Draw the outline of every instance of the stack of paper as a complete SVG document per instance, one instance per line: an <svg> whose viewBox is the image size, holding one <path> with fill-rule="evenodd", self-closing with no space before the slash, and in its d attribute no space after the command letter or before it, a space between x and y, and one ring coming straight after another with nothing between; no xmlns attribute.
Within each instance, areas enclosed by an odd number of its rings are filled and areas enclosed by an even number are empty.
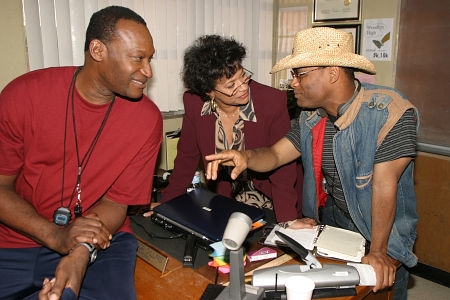
<svg viewBox="0 0 450 300"><path fill-rule="evenodd" d="M276 246L279 244L284 244L284 242L275 234L276 230L284 233L298 242L305 248L309 250L313 250L314 246L314 242L317 236L318 232L318 226L313 229L288 229L282 227L276 224L274 228L270 233L263 244L274 246Z"/></svg>

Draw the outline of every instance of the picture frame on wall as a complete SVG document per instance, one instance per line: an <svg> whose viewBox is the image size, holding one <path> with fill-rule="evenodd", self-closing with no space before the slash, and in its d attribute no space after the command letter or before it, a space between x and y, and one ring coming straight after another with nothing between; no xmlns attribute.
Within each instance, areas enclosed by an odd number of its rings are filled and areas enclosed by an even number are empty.
<svg viewBox="0 0 450 300"><path fill-rule="evenodd" d="M353 35L353 39L354 53L359 54L360 54L360 47L361 25L359 24L336 24L330 25L326 24L328 25L315 25L312 27L330 27L347 32Z"/></svg>
<svg viewBox="0 0 450 300"><path fill-rule="evenodd" d="M313 22L331 21L348 20L360 20L360 0L314 0Z"/></svg>

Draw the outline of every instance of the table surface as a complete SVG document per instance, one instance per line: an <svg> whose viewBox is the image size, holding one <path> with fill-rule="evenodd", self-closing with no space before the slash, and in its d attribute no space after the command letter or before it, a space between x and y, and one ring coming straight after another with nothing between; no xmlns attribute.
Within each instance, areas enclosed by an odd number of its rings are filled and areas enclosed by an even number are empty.
<svg viewBox="0 0 450 300"><path fill-rule="evenodd" d="M207 285L215 282L217 278L217 283L226 283L228 280L228 275L219 273L218 277L215 269L206 265L196 269L184 268L181 262L169 256L167 266L164 272L158 270L140 258L139 256L136 261L135 282L137 295L137 299L175 299L179 300L184 299L200 299ZM364 287L356 286L357 295L353 296L325 298L320 299L336 299L340 300L345 299L352 300L365 299L393 299L393 297L391 289L376 293L371 292L372 287L362 286ZM251 270L263 265L267 267L268 260L258 262L249 264L244 268L247 275ZM304 264L295 258L286 257L280 249L280 257L284 255L287 264L291 263ZM319 259L323 262L331 262L325 259Z"/></svg>

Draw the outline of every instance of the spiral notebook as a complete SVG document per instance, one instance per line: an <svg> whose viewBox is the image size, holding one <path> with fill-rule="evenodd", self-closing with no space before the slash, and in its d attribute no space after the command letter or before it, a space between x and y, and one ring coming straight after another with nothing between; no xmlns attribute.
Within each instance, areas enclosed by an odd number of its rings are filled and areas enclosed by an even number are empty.
<svg viewBox="0 0 450 300"><path fill-rule="evenodd" d="M337 259L354 262L360 262L365 253L365 249L366 241L360 233L327 225L319 225L312 229L286 229L277 225L274 228L265 240L264 244L274 246L283 242L276 236L275 231L283 232L298 242L304 247L309 250L315 250L318 256Z"/></svg>

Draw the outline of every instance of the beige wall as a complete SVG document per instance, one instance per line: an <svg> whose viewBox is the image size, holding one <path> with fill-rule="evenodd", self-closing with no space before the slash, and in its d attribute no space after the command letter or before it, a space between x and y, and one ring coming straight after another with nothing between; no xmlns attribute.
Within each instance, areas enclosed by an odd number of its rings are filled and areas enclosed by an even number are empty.
<svg viewBox="0 0 450 300"><path fill-rule="evenodd" d="M401 0L382 0L372 1L362 0L362 15L363 19L390 18L394 18L394 26L392 36L392 61L372 61L377 69L376 82L377 84L395 87L395 69L396 67L395 62L397 57L398 37L399 11Z"/></svg>
<svg viewBox="0 0 450 300"><path fill-rule="evenodd" d="M361 0L361 21L345 21L321 22L320 25L329 24L361 24L361 30L362 32L364 19L389 18L394 18L393 38L392 51L392 61L373 61L374 64L377 70L376 79L377 84L393 87L395 86L395 64L397 51L398 33L398 25L399 19L398 17L401 0L379 0L375 1L371 0ZM308 28L312 26L314 4L314 0L280 0L278 1L274 1L274 19L276 23L278 19L277 8L282 7L305 6L308 7ZM363 42L361 37L361 43L360 48L362 49ZM275 38L277 34L276 30L274 30ZM275 43L273 49L277 49L276 44ZM273 42L277 43L276 37Z"/></svg>
<svg viewBox="0 0 450 300"><path fill-rule="evenodd" d="M22 5L20 0L2 0L0 12L0 36L2 37L2 41L0 44L0 64L1 68L0 77L0 91L13 79L20 75L25 73L28 69L23 21L22 12Z"/></svg>

